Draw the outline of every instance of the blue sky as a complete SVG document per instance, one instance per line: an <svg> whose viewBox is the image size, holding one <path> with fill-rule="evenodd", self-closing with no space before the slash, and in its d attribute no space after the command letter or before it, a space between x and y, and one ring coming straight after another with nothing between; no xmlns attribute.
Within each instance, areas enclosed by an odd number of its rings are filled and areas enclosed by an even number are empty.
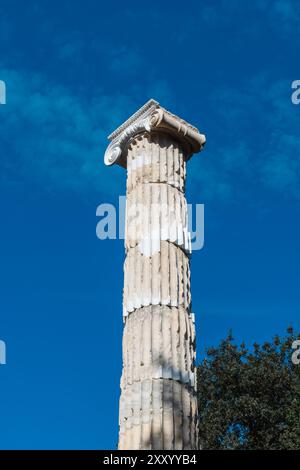
<svg viewBox="0 0 300 470"><path fill-rule="evenodd" d="M188 202L205 204L205 248L194 253L192 264L193 309L196 315L198 359L207 346L217 344L231 327L237 340L251 344L283 333L291 322L299 331L300 221L300 107L291 103L291 82L299 79L300 9L298 0L285 0L158 2L101 2L94 0L32 1L0 0L0 77L7 85L7 104L0 106L0 179L1 238L0 253L0 338L7 343L7 365L0 367L0 447L28 449L114 449L117 443L119 383L121 371L122 295L124 250L122 241L99 241L96 236L96 207L103 202L117 204L118 198L125 190L125 171L118 167L104 168L103 157L109 133L151 97L200 128L207 137L206 149L188 163Z"/></svg>

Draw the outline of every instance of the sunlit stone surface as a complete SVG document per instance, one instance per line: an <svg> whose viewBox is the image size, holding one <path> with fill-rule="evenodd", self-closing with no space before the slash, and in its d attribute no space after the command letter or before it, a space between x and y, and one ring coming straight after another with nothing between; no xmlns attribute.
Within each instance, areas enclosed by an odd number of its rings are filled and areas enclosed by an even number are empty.
<svg viewBox="0 0 300 470"><path fill-rule="evenodd" d="M194 316L191 312L190 271L190 242L185 195L186 162L193 154L201 150L206 138L194 127L165 110L155 100L150 100L109 137L111 141L105 154L105 164L110 165L116 163L127 169L127 194L125 240L126 257L124 267L123 315L124 319L123 348L123 369L121 381L119 449L197 449L197 408L195 375L195 337Z"/></svg>

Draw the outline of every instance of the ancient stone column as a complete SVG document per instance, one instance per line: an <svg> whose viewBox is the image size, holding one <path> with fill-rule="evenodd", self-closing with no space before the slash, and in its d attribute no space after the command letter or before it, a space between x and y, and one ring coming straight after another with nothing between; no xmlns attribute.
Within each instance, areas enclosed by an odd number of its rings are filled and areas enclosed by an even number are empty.
<svg viewBox="0 0 300 470"><path fill-rule="evenodd" d="M119 420L119 449L197 449L197 407L195 375L195 337L194 316L191 310L190 275L190 236L188 231L187 210L185 195L186 162L193 154L201 150L206 139L196 128L164 109L155 100L150 100L113 133L108 138L112 141L105 152L105 164L110 165L116 163L127 169L126 221L125 238L126 257L124 267L123 313L124 322L123 345L123 370L122 375Z"/></svg>

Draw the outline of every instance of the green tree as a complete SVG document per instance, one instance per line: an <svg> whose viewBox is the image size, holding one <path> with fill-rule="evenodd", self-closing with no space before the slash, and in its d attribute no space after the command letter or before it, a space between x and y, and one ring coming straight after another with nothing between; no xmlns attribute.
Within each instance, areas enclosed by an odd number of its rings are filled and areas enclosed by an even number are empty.
<svg viewBox="0 0 300 470"><path fill-rule="evenodd" d="M255 343L251 349L246 348L245 344L237 345L230 333L226 339L222 341L217 348L211 348L207 350L207 355L197 369L198 397L200 419L199 428L200 448L206 449L300 449L300 365L293 364L291 359L293 351L292 342L300 336L296 336L291 326L287 331L287 335L283 338L277 336L270 342L266 342L262 345Z"/></svg>

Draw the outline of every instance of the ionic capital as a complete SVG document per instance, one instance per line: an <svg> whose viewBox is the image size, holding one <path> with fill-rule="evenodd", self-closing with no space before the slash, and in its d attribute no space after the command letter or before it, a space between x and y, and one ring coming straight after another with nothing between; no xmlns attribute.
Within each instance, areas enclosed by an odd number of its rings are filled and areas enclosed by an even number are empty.
<svg viewBox="0 0 300 470"><path fill-rule="evenodd" d="M185 157L187 161L193 154L202 150L206 140L204 135L199 132L195 127L161 107L157 101L151 99L127 120L108 137L111 142L105 152L104 161L107 166L116 163L126 168L127 166L126 155L128 142L138 134L145 132L162 132L173 136L175 140L180 142L185 152Z"/></svg>

